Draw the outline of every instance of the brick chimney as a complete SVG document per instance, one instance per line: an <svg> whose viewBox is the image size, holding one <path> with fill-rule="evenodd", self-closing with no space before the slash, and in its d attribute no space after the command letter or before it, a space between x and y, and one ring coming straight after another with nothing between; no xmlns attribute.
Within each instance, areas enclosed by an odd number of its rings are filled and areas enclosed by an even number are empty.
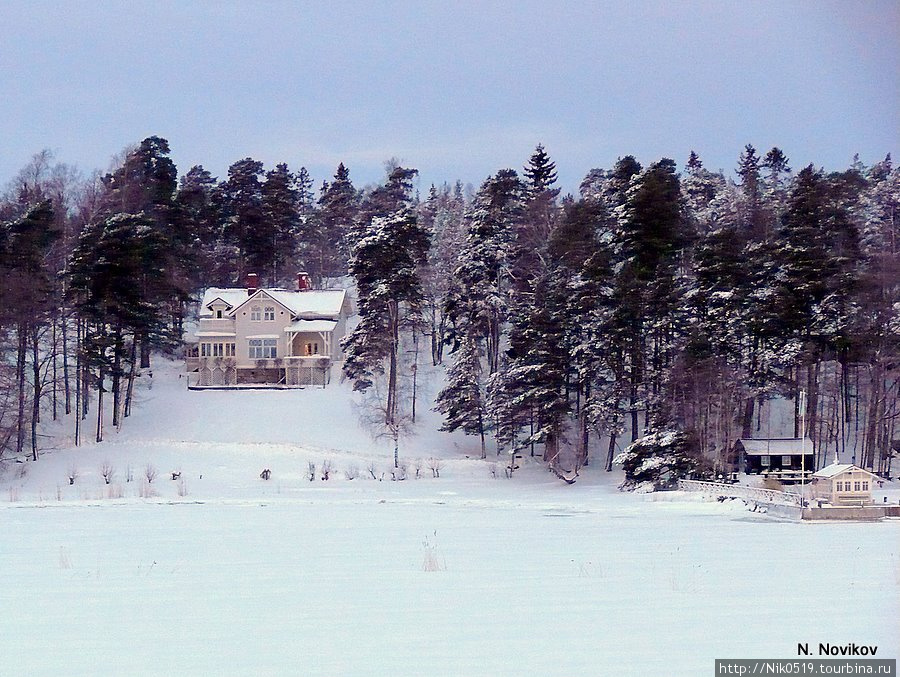
<svg viewBox="0 0 900 677"><path fill-rule="evenodd" d="M308 273L304 272L297 272L297 287L298 291L306 291L311 289L311 282Z"/></svg>
<svg viewBox="0 0 900 677"><path fill-rule="evenodd" d="M248 296L253 295L259 288L258 274L252 272L246 274L246 278L245 285L248 292Z"/></svg>

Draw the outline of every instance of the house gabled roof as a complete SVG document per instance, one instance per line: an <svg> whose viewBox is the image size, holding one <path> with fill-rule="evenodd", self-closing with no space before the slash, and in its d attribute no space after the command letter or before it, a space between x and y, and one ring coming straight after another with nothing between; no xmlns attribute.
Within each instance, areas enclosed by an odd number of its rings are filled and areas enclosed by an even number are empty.
<svg viewBox="0 0 900 677"><path fill-rule="evenodd" d="M200 307L200 313L201 317L211 315L211 305L218 300L223 302L230 310L244 301L248 298L247 289L225 288L210 287L205 291Z"/></svg>
<svg viewBox="0 0 900 677"><path fill-rule="evenodd" d="M849 471L860 472L866 473L879 482L884 481L884 479L868 471L853 464L841 464L833 463L824 467L813 474L813 477L825 479L830 479Z"/></svg>
<svg viewBox="0 0 900 677"><path fill-rule="evenodd" d="M282 306L296 318L318 319L323 318L336 318L340 316L346 297L346 290L314 290L296 291L262 288L249 296L245 288L207 288L201 303L201 316L208 315L210 305L218 299L230 306L229 314L233 315L244 305L254 299L258 300L261 294L264 294Z"/></svg>
<svg viewBox="0 0 900 677"><path fill-rule="evenodd" d="M768 439L741 439L740 442L746 454L752 456L771 455L775 456L780 455L812 455L814 451L813 442L808 438L772 438Z"/></svg>

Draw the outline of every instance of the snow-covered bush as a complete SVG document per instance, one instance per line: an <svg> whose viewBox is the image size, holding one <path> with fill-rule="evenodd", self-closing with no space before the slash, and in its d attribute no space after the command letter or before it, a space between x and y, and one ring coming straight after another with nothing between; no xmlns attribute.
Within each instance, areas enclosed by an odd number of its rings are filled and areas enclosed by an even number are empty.
<svg viewBox="0 0 900 677"><path fill-rule="evenodd" d="M100 471L106 485L110 484L115 473L115 468L109 460L104 460L101 466Z"/></svg>
<svg viewBox="0 0 900 677"><path fill-rule="evenodd" d="M351 464L345 471L345 476L347 480L353 480L359 477L359 466L355 464Z"/></svg>
<svg viewBox="0 0 900 677"><path fill-rule="evenodd" d="M69 464L67 471L67 477L70 485L74 485L75 481L79 475L79 469L73 464Z"/></svg>
<svg viewBox="0 0 900 677"><path fill-rule="evenodd" d="M686 478L701 479L711 476L711 468L685 433L681 431L658 431L647 435L628 446L622 453L617 456L614 462L622 466L625 472L625 478L619 489L637 491L652 491L671 488L677 485L678 479Z"/></svg>
<svg viewBox="0 0 900 677"><path fill-rule="evenodd" d="M324 460L321 465L321 480L325 481L329 480L331 471L331 460Z"/></svg>
<svg viewBox="0 0 900 677"><path fill-rule="evenodd" d="M148 484L152 483L154 479L156 479L158 472L157 468L151 463L148 463L144 471L144 475Z"/></svg>
<svg viewBox="0 0 900 677"><path fill-rule="evenodd" d="M307 479L311 482L315 481L316 473L316 467L314 462L308 462Z"/></svg>
<svg viewBox="0 0 900 677"><path fill-rule="evenodd" d="M440 459L434 457L430 457L428 461L428 468L432 471L433 477L438 478L440 477L440 471L442 467L442 463Z"/></svg>

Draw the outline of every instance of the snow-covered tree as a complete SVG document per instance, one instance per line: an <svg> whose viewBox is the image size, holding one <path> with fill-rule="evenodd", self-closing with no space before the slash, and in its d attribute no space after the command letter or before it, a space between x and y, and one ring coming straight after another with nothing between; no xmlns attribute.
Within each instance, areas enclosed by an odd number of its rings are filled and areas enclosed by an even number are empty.
<svg viewBox="0 0 900 677"><path fill-rule="evenodd" d="M359 323L342 341L346 356L343 369L344 376L353 381L354 389L365 391L372 387L377 378L384 378L384 424L391 432L395 445L395 467L398 463L398 442L402 415L398 385L401 351L401 329L419 321L422 292L418 271L425 258L429 244L429 232L419 224L411 205L409 193L396 195L400 205L386 216L373 216L367 225L357 227L351 252L350 271L357 285ZM377 206L381 209L387 204L386 200ZM377 213L377 208L369 212Z"/></svg>
<svg viewBox="0 0 900 677"><path fill-rule="evenodd" d="M662 430L649 433L631 444L615 459L615 463L621 465L625 473L625 479L619 488L637 491L654 491L675 487L679 479L703 479L710 476L711 470L690 439L684 432L677 430Z"/></svg>

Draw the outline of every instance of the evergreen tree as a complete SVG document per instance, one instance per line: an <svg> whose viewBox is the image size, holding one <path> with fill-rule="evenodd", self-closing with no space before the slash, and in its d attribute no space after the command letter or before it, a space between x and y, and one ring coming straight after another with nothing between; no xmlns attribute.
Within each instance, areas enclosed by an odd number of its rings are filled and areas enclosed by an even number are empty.
<svg viewBox="0 0 900 677"><path fill-rule="evenodd" d="M307 234L310 244L305 262L310 273L317 282L326 277L338 277L347 274L349 256L348 235L357 217L359 202L359 196L350 179L348 169L341 163L336 170L333 181L329 184L325 184L318 202L319 208L318 218L313 222L314 228Z"/></svg>
<svg viewBox="0 0 900 677"><path fill-rule="evenodd" d="M295 271L286 271L287 264L294 260L297 246L297 237L301 226L300 199L300 191L295 177L289 170L286 164L282 163L266 173L264 182L261 189L263 228L258 237L271 237L269 254L270 258L269 276L274 287L283 279L292 276Z"/></svg>
<svg viewBox="0 0 900 677"><path fill-rule="evenodd" d="M435 410L445 415L445 421L439 430L450 432L461 429L468 435L479 435L482 460L486 455L485 434L489 430L484 390L481 381L483 371L478 344L474 338L467 336L462 341L456 353L456 358L447 373L447 384L436 399Z"/></svg>
<svg viewBox="0 0 900 677"><path fill-rule="evenodd" d="M223 237L225 242L234 248L236 259L230 262L230 268L234 271L235 281L242 278L249 272L266 273L272 270L274 237L264 219L263 196L262 189L263 163L247 158L230 165L228 172L228 179L222 186L222 194L225 222Z"/></svg>
<svg viewBox="0 0 900 677"><path fill-rule="evenodd" d="M344 376L353 381L355 390L366 391L374 385L376 378L385 376L384 401L380 403L384 424L394 440L394 462L398 468L398 448L402 414L399 399L399 373L401 353L401 328L417 321L422 298L418 269L424 261L429 245L429 234L418 222L412 208L410 195L395 189L416 171L397 168L369 213L374 214L389 204L388 195L397 209L386 216L374 215L369 223L358 231L351 252L350 271L357 284L359 323L342 341L346 355L343 370Z"/></svg>

